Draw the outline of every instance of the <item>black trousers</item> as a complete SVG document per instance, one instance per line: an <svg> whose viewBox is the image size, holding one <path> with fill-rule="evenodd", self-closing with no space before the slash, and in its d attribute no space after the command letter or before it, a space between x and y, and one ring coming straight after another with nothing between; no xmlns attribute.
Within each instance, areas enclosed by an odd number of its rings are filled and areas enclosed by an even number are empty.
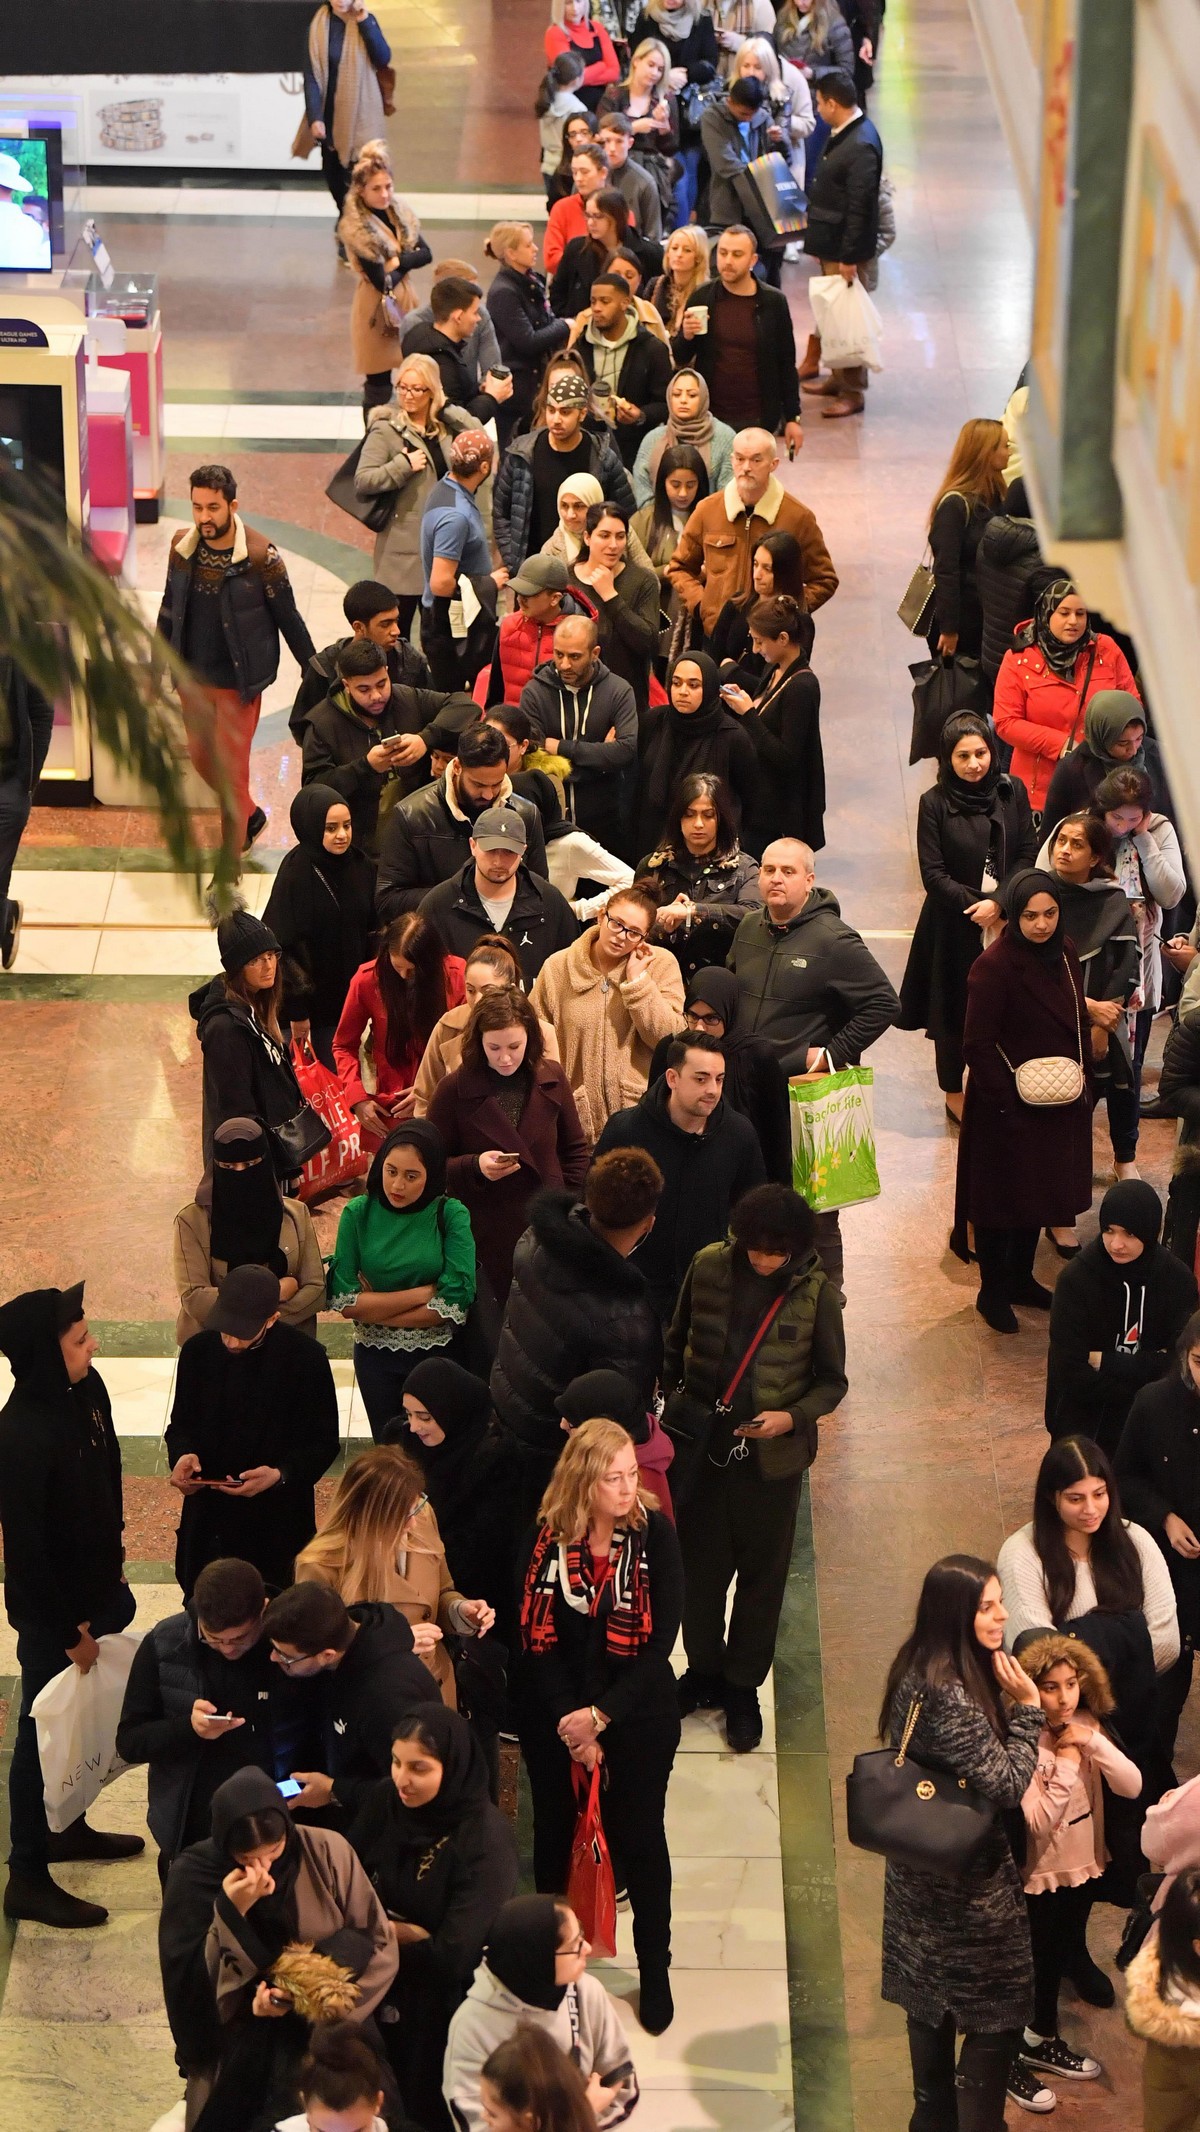
<svg viewBox="0 0 1200 2132"><path fill-rule="evenodd" d="M723 1677L733 1686L758 1688L771 1668L790 1562L803 1475L787 1481L762 1478L753 1446L748 1457L720 1469L704 1456L691 1489L676 1511L685 1575L683 1637L689 1667L696 1672ZM737 1579L727 1635L725 1625L727 1589Z"/></svg>
<svg viewBox="0 0 1200 2132"><path fill-rule="evenodd" d="M945 1094L963 1092L964 1064L962 1049L962 1035L960 1031L953 1035L945 1034L934 1039L935 1063L937 1081L940 1090Z"/></svg>
<svg viewBox="0 0 1200 2132"><path fill-rule="evenodd" d="M633 1914L633 1937L639 1968L645 1972L670 1963L671 1865L664 1824L666 1792L680 1737L680 1721L672 1696L669 1702L608 1726L602 1737L606 1775L601 1794L601 1816L619 1882L627 1887ZM573 1765L548 1713L525 1708L518 1719L520 1746L529 1777L534 1813L534 1874L537 1891L558 1894L565 1892L572 1840L580 1806L572 1780Z"/></svg>
<svg viewBox="0 0 1200 2132"><path fill-rule="evenodd" d="M914 2104L908 2132L1004 2132L1006 2084L1019 2039L1016 2030L991 2033L967 2032L955 2063L956 2030L952 2016L947 2015L937 2028L908 2017L908 2037L913 2078Z"/></svg>
<svg viewBox="0 0 1200 2132"><path fill-rule="evenodd" d="M982 1227L976 1224L974 1233L976 1254L980 1270L982 1292L997 1300L1011 1302L1031 1281L1039 1234L1038 1229L1005 1229Z"/></svg>
<svg viewBox="0 0 1200 2132"><path fill-rule="evenodd" d="M822 1267L828 1279L844 1298L844 1251L839 1212L835 1210L817 1213L815 1217L815 1244Z"/></svg>
<svg viewBox="0 0 1200 2132"><path fill-rule="evenodd" d="M1065 1974L1079 1961L1088 1959L1086 1944L1087 1923L1094 1897L1094 1882L1075 1887L1065 1887L1026 1897L1034 1967L1035 1986L1032 2031L1047 2039L1057 2033L1059 1987Z"/></svg>
<svg viewBox="0 0 1200 2132"><path fill-rule="evenodd" d="M336 149L330 140L320 142L320 157L323 176L340 217L349 185L350 172L340 161Z"/></svg>
<svg viewBox="0 0 1200 2132"><path fill-rule="evenodd" d="M70 1663L59 1634L52 1630L26 1626L17 1632L17 1655L21 1676L21 1701L9 1774L10 1838L9 1864L12 1871L39 1878L47 1872L49 1847L44 1805L44 1788L32 1705L43 1687ZM107 1611L92 1618L91 1631L96 1638L123 1630L135 1616L136 1600L129 1584L120 1584Z"/></svg>
<svg viewBox="0 0 1200 2132"><path fill-rule="evenodd" d="M372 410L377 407L387 405L391 399L393 390L391 369L375 373L369 373L364 376L362 401L364 422L364 428Z"/></svg>
<svg viewBox="0 0 1200 2132"><path fill-rule="evenodd" d="M1194 1651L1190 1641L1185 1643L1175 1664L1157 1679L1157 1732L1159 1744L1166 1762L1172 1766L1172 1782L1174 1782L1173 1766L1178 1727L1189 1697L1193 1675Z"/></svg>

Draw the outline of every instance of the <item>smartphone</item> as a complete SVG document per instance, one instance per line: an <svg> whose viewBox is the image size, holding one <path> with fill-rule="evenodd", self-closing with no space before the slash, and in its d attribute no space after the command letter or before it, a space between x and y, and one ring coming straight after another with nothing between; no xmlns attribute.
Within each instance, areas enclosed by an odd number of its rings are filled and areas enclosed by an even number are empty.
<svg viewBox="0 0 1200 2132"><path fill-rule="evenodd" d="M737 685L732 683L721 686L719 694L724 697L739 693Z"/></svg>
<svg viewBox="0 0 1200 2132"><path fill-rule="evenodd" d="M238 1476L233 1476L226 1473L213 1473L201 1471L195 1478L205 1484L213 1485L230 1483L238 1480Z"/></svg>
<svg viewBox="0 0 1200 2132"><path fill-rule="evenodd" d="M291 1777L278 1781L277 1788L281 1796L285 1799L291 1799L299 1796L303 1789L302 1783Z"/></svg>
<svg viewBox="0 0 1200 2132"><path fill-rule="evenodd" d="M601 2086L607 2089L615 2088L623 2084L633 2073L634 2069L632 2061L627 2060L600 2074L599 2078Z"/></svg>

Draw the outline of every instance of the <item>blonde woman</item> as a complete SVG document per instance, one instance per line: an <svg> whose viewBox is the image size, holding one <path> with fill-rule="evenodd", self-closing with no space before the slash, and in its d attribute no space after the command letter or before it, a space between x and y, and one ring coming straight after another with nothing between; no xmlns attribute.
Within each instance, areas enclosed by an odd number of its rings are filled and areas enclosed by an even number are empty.
<svg viewBox="0 0 1200 2132"><path fill-rule="evenodd" d="M674 190L674 217L680 227L688 224L697 206L701 153L698 111L689 112L685 89L702 89L714 83L720 55L713 16L704 0L648 0L632 32L635 45L647 39L662 40L671 61L666 86L681 98L680 161L682 168Z"/></svg>
<svg viewBox="0 0 1200 2132"><path fill-rule="evenodd" d="M504 363L512 370L513 395L502 411L501 442L530 423L538 385L549 357L566 343L568 329L566 321L556 318L550 310L545 277L538 270L538 246L530 223L499 222L494 225L485 245L485 254L498 262L498 269L487 291L487 301Z"/></svg>
<svg viewBox="0 0 1200 2132"><path fill-rule="evenodd" d="M358 1455L339 1479L327 1515L314 1538L296 1559L295 1581L322 1583L337 1592L347 1606L373 1602L396 1607L412 1627L414 1650L430 1671L446 1706L456 1708L454 1669L442 1638L447 1631L465 1637L484 1636L494 1623L494 1611L483 1599L466 1599L454 1589L435 1515L426 1495L421 1468L400 1446L384 1443Z"/></svg>
<svg viewBox="0 0 1200 2132"><path fill-rule="evenodd" d="M737 75L737 58L748 36L772 37L775 30L776 16L772 0L709 0L719 50L718 71L722 80L729 82Z"/></svg>
<svg viewBox="0 0 1200 2132"><path fill-rule="evenodd" d="M668 2028L674 2011L670 1987L671 1867L664 1826L666 1793L682 1729L670 1657L681 1619L683 1580L679 1546L672 1524L640 1485L635 1446L626 1430L612 1420L594 1417L571 1431L541 1502L524 1566L520 1619L518 1730L534 1803L534 1879L540 1892L564 1887L578 1804L574 1777L604 1765L604 1827L620 1859L633 1911L633 1934L640 1979L639 2022L652 2035Z"/></svg>
<svg viewBox="0 0 1200 2132"><path fill-rule="evenodd" d="M419 543L421 519L429 493L446 472L446 450L453 436L479 425L467 411L446 401L435 361L429 355L413 354L401 360L392 404L376 409L368 416L368 430L354 479L359 496L391 495L394 499L391 517L376 539L373 564L375 578L397 594L402 634L408 638L424 585Z"/></svg>
<svg viewBox="0 0 1200 2132"><path fill-rule="evenodd" d="M691 302L697 289L710 278L709 241L705 231L699 224L685 224L671 234L664 249L664 271L650 286L649 298L663 319L669 337L681 331L683 312Z"/></svg>
<svg viewBox="0 0 1200 2132"><path fill-rule="evenodd" d="M597 115L601 120L610 112L625 112L633 128L633 155L640 152L672 157L679 150L679 114L676 96L667 84L671 63L665 44L657 37L644 38L633 50L625 79L602 96Z"/></svg>
<svg viewBox="0 0 1200 2132"><path fill-rule="evenodd" d="M354 165L337 235L358 278L351 313L351 334L354 364L364 377L364 420L373 408L387 404L391 396L392 374L401 360L401 321L417 305L407 277L416 269L431 263L432 256L412 209L395 194L390 153L384 140L368 141Z"/></svg>

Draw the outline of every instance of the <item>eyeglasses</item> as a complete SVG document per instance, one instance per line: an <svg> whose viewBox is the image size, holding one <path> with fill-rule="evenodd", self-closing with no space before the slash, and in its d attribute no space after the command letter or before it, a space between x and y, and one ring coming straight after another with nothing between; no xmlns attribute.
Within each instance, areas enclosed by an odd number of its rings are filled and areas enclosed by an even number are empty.
<svg viewBox="0 0 1200 2132"><path fill-rule="evenodd" d="M644 931L616 919L606 912L604 916L607 924L612 932L616 935L627 939L634 944L644 944L648 936Z"/></svg>
<svg viewBox="0 0 1200 2132"><path fill-rule="evenodd" d="M698 1029L723 1029L723 1016L692 1008L687 1008L686 1013L686 1018L690 1025Z"/></svg>
<svg viewBox="0 0 1200 2132"><path fill-rule="evenodd" d="M577 1941L568 1946L556 1948L556 1957L572 1957L583 1953L588 1944L582 1930Z"/></svg>
<svg viewBox="0 0 1200 2132"><path fill-rule="evenodd" d="M294 1656L285 1655L277 1645L272 1644L272 1655L274 1659L283 1669L288 1671L295 1666L304 1661L308 1654L301 1653Z"/></svg>

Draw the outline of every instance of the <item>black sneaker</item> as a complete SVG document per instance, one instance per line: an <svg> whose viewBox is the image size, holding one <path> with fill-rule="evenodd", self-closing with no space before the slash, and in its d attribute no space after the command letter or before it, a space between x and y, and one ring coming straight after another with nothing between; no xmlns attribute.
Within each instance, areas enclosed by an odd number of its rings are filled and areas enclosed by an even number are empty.
<svg viewBox="0 0 1200 2132"><path fill-rule="evenodd" d="M699 1710L720 1709L723 1702L723 1686L719 1676L703 1674L690 1668L675 1682L680 1717L686 1717Z"/></svg>
<svg viewBox="0 0 1200 2132"><path fill-rule="evenodd" d="M0 936L0 966L6 972L14 966L18 950L23 914L23 905L19 900L10 899L7 904L4 926Z"/></svg>
<svg viewBox="0 0 1200 2132"><path fill-rule="evenodd" d="M1028 2030L1019 2048L1019 2059L1025 2065L1045 2074L1072 2081L1090 2081L1102 2077L1103 2068L1099 2061L1087 2055L1073 2052L1058 2035L1048 2039L1040 2038L1034 2043L1030 2043Z"/></svg>
<svg viewBox="0 0 1200 2132"><path fill-rule="evenodd" d="M724 1691L727 1742L730 1749L738 1754L752 1752L761 1742L763 1731L762 1716L756 1689L726 1684Z"/></svg>
<svg viewBox="0 0 1200 2132"><path fill-rule="evenodd" d="M1057 2106L1057 2098L1052 2090L1044 2085L1035 2073L1018 2057L1014 2062L1007 2079L1007 2097L1022 2109L1032 2114L1048 2114Z"/></svg>
<svg viewBox="0 0 1200 2132"><path fill-rule="evenodd" d="M268 817L261 806L256 805L248 820L242 849L244 853L249 851L253 844L267 826Z"/></svg>

